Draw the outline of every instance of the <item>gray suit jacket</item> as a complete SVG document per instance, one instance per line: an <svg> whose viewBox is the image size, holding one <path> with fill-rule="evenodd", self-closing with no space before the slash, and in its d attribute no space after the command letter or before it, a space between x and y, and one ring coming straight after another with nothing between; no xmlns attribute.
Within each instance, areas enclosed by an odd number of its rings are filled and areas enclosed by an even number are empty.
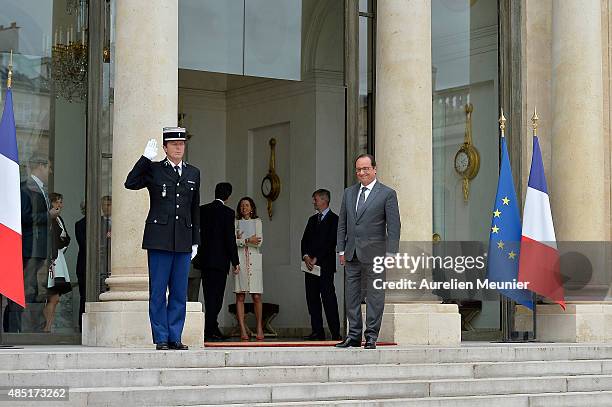
<svg viewBox="0 0 612 407"><path fill-rule="evenodd" d="M361 184L359 183L345 189L340 210L337 237L337 252L344 251L345 261L351 261L355 255L361 263L372 263L375 256L385 256L385 253L398 253L401 225L396 191L377 181L358 214L355 209Z"/></svg>

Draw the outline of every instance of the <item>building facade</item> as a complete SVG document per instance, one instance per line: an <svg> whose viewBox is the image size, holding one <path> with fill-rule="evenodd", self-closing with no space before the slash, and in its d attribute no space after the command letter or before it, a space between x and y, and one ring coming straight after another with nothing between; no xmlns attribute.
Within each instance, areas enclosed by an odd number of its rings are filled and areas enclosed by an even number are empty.
<svg viewBox="0 0 612 407"><path fill-rule="evenodd" d="M41 7L37 2L4 2L0 31L3 78L13 49L14 99L23 180L32 175L31 157L46 156L52 169L46 189L64 194L63 218L73 239L66 253L74 291L61 297L51 335L39 333L45 300L41 292L20 315L2 314L17 325L5 325L4 343L81 343L94 346L140 346L151 343L147 312L148 286L146 255L140 246L148 204L147 193L126 191L122 183L150 137L160 139L162 126L184 125L190 134L186 160L202 169L202 203L212 201L215 183L227 180L234 185L231 207L243 196L252 196L264 223L264 301L280 305L274 326L282 337L296 337L308 333L309 321L300 266L300 239L308 216L312 214L311 193L320 187L332 191L331 209L337 212L343 189L355 181L353 159L361 152L375 153L380 180L398 191L404 248L425 253L436 251L432 241L459 242L460 250L480 250L487 241L499 166L500 137L498 119L503 108L518 201L524 200L531 159L533 113L537 106L539 134L558 242L587 248L590 270L574 265L571 277L583 284L573 292L569 283L567 311L546 303L538 305L538 338L552 341L593 342L612 341L612 305L609 301L611 220L610 35L612 12L609 0L405 0L267 0L194 1L190 0L53 0ZM381 339L404 344L458 344L461 340L501 338L507 306L499 297L413 290L388 290ZM260 186L270 167L270 139L276 139L274 168L281 180L281 192L269 211ZM189 303L184 342L195 346L203 344L202 302ZM456 154L467 141L479 152L479 169L467 180L457 172ZM511 330L530 330L528 311L512 307ZM78 249L86 250L85 284L77 285ZM220 326L230 329L235 324L226 307L234 301L229 287ZM75 223L85 217L86 241L77 248ZM343 298L343 274L340 269L335 278L338 299ZM81 333L79 329L79 297L87 298ZM399 270L387 273L389 281L406 277Z"/></svg>

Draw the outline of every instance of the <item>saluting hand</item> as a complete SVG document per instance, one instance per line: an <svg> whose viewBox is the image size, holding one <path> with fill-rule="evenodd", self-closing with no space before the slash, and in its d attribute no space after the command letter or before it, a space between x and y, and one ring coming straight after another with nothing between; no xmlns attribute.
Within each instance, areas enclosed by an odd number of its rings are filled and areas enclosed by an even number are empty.
<svg viewBox="0 0 612 407"><path fill-rule="evenodd" d="M150 160L152 160L157 156L158 152L157 142L156 139L150 139L147 144L144 151L143 156Z"/></svg>

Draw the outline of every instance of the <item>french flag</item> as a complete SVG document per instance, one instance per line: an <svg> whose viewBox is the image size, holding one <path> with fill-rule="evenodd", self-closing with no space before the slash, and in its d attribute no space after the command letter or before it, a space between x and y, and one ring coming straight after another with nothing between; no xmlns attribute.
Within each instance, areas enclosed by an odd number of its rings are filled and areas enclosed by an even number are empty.
<svg viewBox="0 0 612 407"><path fill-rule="evenodd" d="M0 254L2 265L0 272L0 293L25 308L25 302L22 257L21 206L20 193L20 177L15 123L13 111L12 92L8 87L2 117L0 125Z"/></svg>
<svg viewBox="0 0 612 407"><path fill-rule="evenodd" d="M534 135L532 160L524 209L520 253L518 278L520 282L529 282L528 289L543 296L553 300L565 309L563 284L561 278L559 263L559 257L551 212L548 192L538 137Z"/></svg>

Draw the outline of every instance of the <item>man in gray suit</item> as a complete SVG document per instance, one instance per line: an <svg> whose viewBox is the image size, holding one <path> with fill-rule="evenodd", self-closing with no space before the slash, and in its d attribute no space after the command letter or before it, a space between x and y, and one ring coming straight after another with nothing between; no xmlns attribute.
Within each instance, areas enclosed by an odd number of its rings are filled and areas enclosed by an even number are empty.
<svg viewBox="0 0 612 407"><path fill-rule="evenodd" d="M341 265L345 265L346 298L346 309L349 326L349 331L345 340L335 346L342 348L361 346L362 330L361 301L361 277L363 272L367 277L365 349L375 349L383 315L385 294L383 289L374 289L373 281L378 278L385 280L385 272L378 274L373 273L373 262L375 257L395 256L399 249L400 230L401 226L396 191L376 180L376 163L374 157L368 154L362 154L355 160L356 172L359 183L345 189L340 210L337 237L337 249L339 253Z"/></svg>

